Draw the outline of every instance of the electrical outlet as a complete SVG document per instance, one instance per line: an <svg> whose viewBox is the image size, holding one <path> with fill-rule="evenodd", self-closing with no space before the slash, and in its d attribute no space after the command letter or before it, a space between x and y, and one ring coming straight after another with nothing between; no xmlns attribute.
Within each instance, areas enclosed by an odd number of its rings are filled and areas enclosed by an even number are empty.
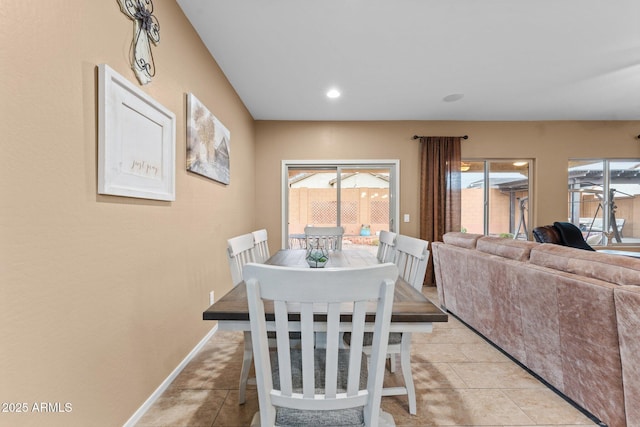
<svg viewBox="0 0 640 427"><path fill-rule="evenodd" d="M404 216L403 220L405 223L409 223L410 221L410 214L404 214Z"/></svg>
<svg viewBox="0 0 640 427"><path fill-rule="evenodd" d="M209 301L210 305L214 304L215 300L215 298L214 291L210 291L209 297Z"/></svg>

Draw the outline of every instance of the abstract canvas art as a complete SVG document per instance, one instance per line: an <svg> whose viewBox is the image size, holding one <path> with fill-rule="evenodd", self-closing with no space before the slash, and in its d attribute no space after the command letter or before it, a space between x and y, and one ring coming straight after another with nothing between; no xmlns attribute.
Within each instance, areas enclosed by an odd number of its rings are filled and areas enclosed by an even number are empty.
<svg viewBox="0 0 640 427"><path fill-rule="evenodd" d="M230 131L192 94L188 94L187 105L187 170L225 184L230 184Z"/></svg>

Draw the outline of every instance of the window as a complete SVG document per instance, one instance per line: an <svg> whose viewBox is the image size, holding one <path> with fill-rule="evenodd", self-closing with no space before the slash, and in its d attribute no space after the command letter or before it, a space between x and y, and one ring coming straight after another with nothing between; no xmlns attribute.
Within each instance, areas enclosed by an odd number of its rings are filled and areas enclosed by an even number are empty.
<svg viewBox="0 0 640 427"><path fill-rule="evenodd" d="M343 246L353 245L370 246L375 252L377 243L377 233L381 230L395 231L399 209L398 198L398 177L399 162L395 160L377 161L322 162L310 161L283 161L283 231L283 247L295 248L301 246L304 236L304 227L308 225L323 226L342 226L345 230Z"/></svg>
<svg viewBox="0 0 640 427"><path fill-rule="evenodd" d="M463 160L461 166L461 219L462 231L473 233L528 240L528 227L530 223L529 208L531 201L529 197L531 160Z"/></svg>
<svg viewBox="0 0 640 427"><path fill-rule="evenodd" d="M639 244L640 238L640 159L617 160L613 159L571 159L568 166L568 217L569 221L580 227L587 242L592 245L604 245Z"/></svg>

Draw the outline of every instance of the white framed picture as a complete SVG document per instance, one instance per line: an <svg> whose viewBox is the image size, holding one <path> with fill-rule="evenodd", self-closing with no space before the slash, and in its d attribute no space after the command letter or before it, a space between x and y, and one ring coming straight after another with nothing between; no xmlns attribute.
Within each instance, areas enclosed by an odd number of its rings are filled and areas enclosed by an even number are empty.
<svg viewBox="0 0 640 427"><path fill-rule="evenodd" d="M175 200L175 156L176 118L174 113L170 111L105 64L100 64L98 68L99 72L98 109L99 134L98 149L98 193L102 194L170 201Z"/></svg>
<svg viewBox="0 0 640 427"><path fill-rule="evenodd" d="M230 183L230 132L209 110L209 109L190 92L187 96L187 170L227 185Z"/></svg>

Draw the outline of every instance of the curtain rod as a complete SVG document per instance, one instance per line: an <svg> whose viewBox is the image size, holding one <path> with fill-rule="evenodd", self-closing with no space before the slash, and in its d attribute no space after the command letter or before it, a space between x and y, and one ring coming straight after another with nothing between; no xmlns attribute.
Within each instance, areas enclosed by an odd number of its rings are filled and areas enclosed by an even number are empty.
<svg viewBox="0 0 640 427"><path fill-rule="evenodd" d="M425 137L427 136L421 136L415 135L411 138L415 140L418 139ZM467 135L463 135L465 136L460 136L460 138L465 140L469 139L469 136Z"/></svg>

